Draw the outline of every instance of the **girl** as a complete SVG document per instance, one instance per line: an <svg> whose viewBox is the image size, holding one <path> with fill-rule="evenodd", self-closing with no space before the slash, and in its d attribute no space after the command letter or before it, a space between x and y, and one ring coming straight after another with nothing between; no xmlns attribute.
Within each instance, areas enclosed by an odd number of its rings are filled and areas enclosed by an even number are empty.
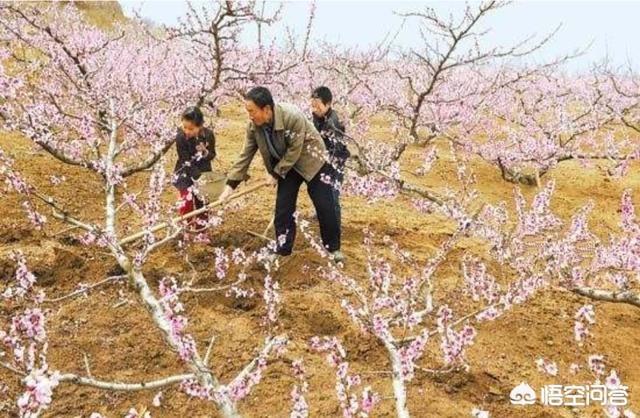
<svg viewBox="0 0 640 418"><path fill-rule="evenodd" d="M174 184L180 194L180 204L179 211L180 215L184 215L196 209L200 208L205 204L192 191L192 186L202 173L212 171L211 163L216 155L215 148L215 136L211 129L204 127L204 119L201 110L197 107L189 107L183 112L181 120L182 128L178 129L175 142L178 156L174 171ZM197 217L206 223L207 217L205 213Z"/></svg>

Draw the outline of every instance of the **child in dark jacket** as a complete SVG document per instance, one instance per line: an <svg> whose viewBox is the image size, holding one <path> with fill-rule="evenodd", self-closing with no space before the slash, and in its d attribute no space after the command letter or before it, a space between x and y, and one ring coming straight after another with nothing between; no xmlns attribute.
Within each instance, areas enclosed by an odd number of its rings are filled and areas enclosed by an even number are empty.
<svg viewBox="0 0 640 418"><path fill-rule="evenodd" d="M184 215L196 209L200 208L205 204L192 191L193 184L203 173L212 171L211 162L216 157L215 146L215 136L211 129L204 127L204 117L199 107L190 107L182 113L182 127L178 129L175 142L178 156L174 171L174 185L180 192L180 202L179 211L180 215ZM199 219L206 221L207 217L204 213Z"/></svg>
<svg viewBox="0 0 640 418"><path fill-rule="evenodd" d="M350 155L344 140L345 127L341 122L337 114L332 108L332 93L328 87L322 86L314 90L311 97L311 104L313 115L313 122L316 129L321 135L329 155L329 162L333 169L334 177L333 186L333 190L335 198L335 208L338 218L338 224L341 225L340 189L344 179L345 164Z"/></svg>

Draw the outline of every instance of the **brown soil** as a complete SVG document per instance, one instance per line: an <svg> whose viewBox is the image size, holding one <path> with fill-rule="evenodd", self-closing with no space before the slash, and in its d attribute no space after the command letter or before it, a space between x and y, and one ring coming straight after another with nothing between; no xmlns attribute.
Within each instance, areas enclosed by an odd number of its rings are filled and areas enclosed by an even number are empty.
<svg viewBox="0 0 640 418"><path fill-rule="evenodd" d="M585 368L575 376L567 371L572 361L584 365L588 354L601 353L629 387L631 408L640 410L640 367L636 350L640 343L640 310L630 306L596 303L595 337L579 350L573 341L573 314L586 301L572 294L548 290L494 322L479 324L477 342L468 349L469 371L438 375L419 372L409 386L409 407L414 417L468 417L474 405L490 411L493 417L599 417L602 413L597 409L575 410L536 406L515 408L508 401L510 389L524 380L537 389L544 383L586 384L593 380ZM93 376L107 380L136 381L154 379L185 370L176 355L169 351L133 292L124 284L105 286L89 295L49 306L49 358L52 368L85 375L83 355L87 354ZM292 339L286 359L304 357L310 385L309 403L312 417L341 417L334 391L334 373L321 356L306 349L309 338L315 335L338 335L347 349L352 370L363 373L364 381L385 397L393 395L389 379L369 372L389 370L384 350L375 339L361 334L338 304L343 291L319 277L314 270L321 260L299 235L295 253L277 274L283 297L279 332L286 332ZM80 245L66 226L51 218L44 232L32 230L14 195L7 195L0 204L0 272L4 281L14 271L7 252L18 248L24 251L46 294L52 298L73 291L79 282L94 283L114 271L115 262L108 254ZM406 197L370 204L359 198L343 198L343 249L349 259L345 271L360 279L365 279L365 254L362 248L363 228L369 228L379 236L388 234L422 261L451 231L451 223L437 216L417 213ZM211 364L223 382L235 375L251 357L265 336L261 323L264 305L260 298L239 303L216 293L183 296L190 323L189 329L203 352L211 335L216 335ZM161 409L150 405L156 392L114 393L62 383L45 417L88 417L92 411L111 417L124 416L130 407L147 408L154 417L218 417L211 404L190 399L176 388L166 389ZM100 179L55 161L19 136L2 134L0 144L17 159L19 168L42 192L55 195L83 219L99 221L103 213ZM565 220L591 198L597 204L590 218L592 229L602 237L618 230L618 205L623 188L639 189L638 165L622 181L610 181L596 170L586 169L567 161L547 175L558 182L552 208ZM214 286L212 246L258 248L260 244L246 233L247 226L260 232L270 220L274 200L272 191L263 189L240 210L229 214L221 227L211 232L211 245L194 244L186 251L197 272L197 285ZM263 380L241 404L241 412L248 417L287 417L293 380L287 361L276 361L269 367ZM457 264L463 251L481 252L481 244L464 241L438 272L436 298L439 303L449 303L459 316L474 309L469 298L460 297L462 280ZM245 118L237 107L229 107L220 116L230 121L216 131L219 154L227 167L242 146ZM415 177L409 171L417 166L422 148L410 148L402 159L406 177L415 183L437 189L451 185L456 170L445 152L427 178ZM160 250L145 266L146 277L155 285L165 274L188 280L193 270L171 244ZM481 198L493 202L505 200L512 206L513 185L502 181L497 168L475 159L471 165L476 174ZM443 367L437 340L432 340L420 365L432 369ZM534 363L539 355L557 362L561 372L556 378L540 375ZM373 417L395 417L392 399L385 399L376 409ZM9 385L12 399L19 393L18 380L1 369L0 378ZM0 304L0 317L3 324L19 306ZM67 181L56 188L47 179L53 173L66 175ZM250 270L250 283L260 289L261 270ZM0 400L0 415L9 416L14 404ZM147 174L141 174L129 185L134 190L144 185ZM308 197L301 192L303 212L311 210ZM114 307L122 290L130 303ZM251 171L256 178L263 174L259 160ZM123 222L134 224L138 221L122 212ZM177 198L170 188L165 195L167 203ZM533 187L522 188L529 199L537 190ZM170 170L176 153L172 149L166 169ZM633 198L640 207L640 195Z"/></svg>

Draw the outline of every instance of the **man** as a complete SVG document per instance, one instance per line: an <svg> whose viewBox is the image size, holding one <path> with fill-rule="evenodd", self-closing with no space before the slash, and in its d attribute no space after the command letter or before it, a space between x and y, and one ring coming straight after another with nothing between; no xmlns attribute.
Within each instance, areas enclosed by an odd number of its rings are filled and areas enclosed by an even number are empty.
<svg viewBox="0 0 640 418"><path fill-rule="evenodd" d="M228 180L220 200L227 199L240 182L246 179L247 171L256 152L260 151L265 167L275 185L277 181L277 192L274 223L277 243L276 254L282 256L291 255L296 233L296 228L294 216L300 186L305 182L310 197L315 207L319 222L322 241L334 262L344 262L344 257L340 250L340 233L332 188L326 181L332 174L332 170L326 159L326 150L320 135L300 111L291 106L282 104L276 105L268 88L258 86L251 89L245 96L245 106L251 121L248 125L244 147L240 155L228 174Z"/></svg>
<svg viewBox="0 0 640 418"><path fill-rule="evenodd" d="M334 170L333 183L333 190L336 204L335 209L337 213L339 227L341 228L341 217L340 192L344 177L345 164L350 155L343 137L345 130L344 125L341 123L337 114L332 108L332 92L327 86L321 86L312 91L311 102L313 121L315 128L321 135L329 154L329 163Z"/></svg>

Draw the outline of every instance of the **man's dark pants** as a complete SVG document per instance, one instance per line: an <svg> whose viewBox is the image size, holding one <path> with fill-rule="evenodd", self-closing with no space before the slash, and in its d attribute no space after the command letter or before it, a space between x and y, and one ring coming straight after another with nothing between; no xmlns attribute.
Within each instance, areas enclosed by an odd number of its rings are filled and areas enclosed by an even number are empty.
<svg viewBox="0 0 640 418"><path fill-rule="evenodd" d="M334 171L329 164L325 164L312 180L306 183L308 193L315 207L319 222L322 241L324 246L328 251L332 252L340 249L340 236L339 215L336 209L335 193L332 185L324 182L322 177L330 177L333 183ZM283 244L278 243L277 252L281 255L291 255L296 234L296 227L294 218L299 190L305 179L292 168L284 178L279 178L278 182L275 215L275 225L276 239L283 235L287 236Z"/></svg>
<svg viewBox="0 0 640 418"><path fill-rule="evenodd" d="M336 215L338 220L338 227L341 232L341 212L340 195L341 189L344 179L344 173L346 162L346 160L341 158L340 159L336 158L334 162L332 163L332 167L334 172L333 177L333 182L334 186L332 189L334 195L334 199Z"/></svg>

